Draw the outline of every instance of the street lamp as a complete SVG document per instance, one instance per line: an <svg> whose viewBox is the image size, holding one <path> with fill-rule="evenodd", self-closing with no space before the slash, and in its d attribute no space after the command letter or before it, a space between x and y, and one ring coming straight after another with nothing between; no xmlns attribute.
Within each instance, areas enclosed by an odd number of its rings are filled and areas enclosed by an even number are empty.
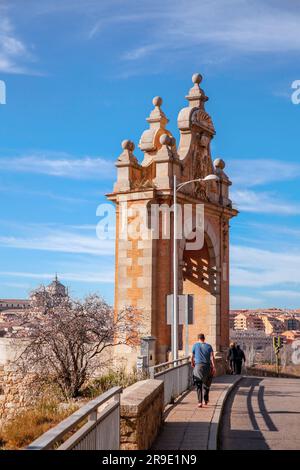
<svg viewBox="0 0 300 470"><path fill-rule="evenodd" d="M173 238L173 338L172 359L177 361L178 357L178 325L179 321L178 306L178 268L177 245L177 196L177 191L181 189L184 186L190 183L196 182L219 181L219 177L214 174L210 174L204 178L200 178L187 181L177 185L177 178L174 174L173 181L173 205L174 209Z"/></svg>

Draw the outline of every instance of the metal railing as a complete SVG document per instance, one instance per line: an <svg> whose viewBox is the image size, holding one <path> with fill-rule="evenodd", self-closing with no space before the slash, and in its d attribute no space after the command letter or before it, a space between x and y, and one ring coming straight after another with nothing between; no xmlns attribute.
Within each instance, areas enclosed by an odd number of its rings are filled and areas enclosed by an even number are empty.
<svg viewBox="0 0 300 470"><path fill-rule="evenodd" d="M156 365L149 369L151 379L158 379L164 381L164 405L171 403L180 395L185 391L189 389L192 383L192 371L191 364L189 356L183 358Z"/></svg>
<svg viewBox="0 0 300 470"><path fill-rule="evenodd" d="M122 391L122 387L114 387L103 394L84 405L70 416L38 438L27 447L28 450L44 450L48 449L65 450L119 450L120 446L120 395ZM76 430L80 425L82 426Z"/></svg>

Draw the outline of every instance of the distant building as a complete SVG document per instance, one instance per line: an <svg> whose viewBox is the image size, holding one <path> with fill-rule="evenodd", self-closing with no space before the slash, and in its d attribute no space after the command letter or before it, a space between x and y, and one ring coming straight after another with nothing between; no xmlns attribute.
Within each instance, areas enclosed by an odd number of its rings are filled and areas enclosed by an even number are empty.
<svg viewBox="0 0 300 470"><path fill-rule="evenodd" d="M58 296L65 297L67 294L67 289L58 279L57 275L56 275L54 280L47 286L46 290L50 293Z"/></svg>
<svg viewBox="0 0 300 470"><path fill-rule="evenodd" d="M282 333L286 328L284 322L278 319L279 318L272 317L268 315L260 315L260 319L262 320L264 326L264 330L267 335L278 334Z"/></svg>
<svg viewBox="0 0 300 470"><path fill-rule="evenodd" d="M281 336L285 338L287 343L291 343L296 340L300 339L300 331L286 331L282 333Z"/></svg>
<svg viewBox="0 0 300 470"><path fill-rule="evenodd" d="M39 293L35 293L28 299L0 299L0 337L9 337L14 335L18 331L23 332L25 337L27 334L27 327L24 326L22 318L25 310L30 309L30 306L33 299L38 300ZM59 281L56 274L54 280L45 288L48 292L58 297L65 297L68 292L67 288Z"/></svg>
<svg viewBox="0 0 300 470"><path fill-rule="evenodd" d="M293 317L288 318L285 320L285 324L286 330L299 330L300 328L300 322L297 318L293 316Z"/></svg>
<svg viewBox="0 0 300 470"><path fill-rule="evenodd" d="M29 307L29 300L23 299L0 299L0 312L4 310L17 309L24 309Z"/></svg>
<svg viewBox="0 0 300 470"><path fill-rule="evenodd" d="M234 330L260 330L264 331L265 327L263 322L260 316L252 314L240 313L235 317L234 322Z"/></svg>
<svg viewBox="0 0 300 470"><path fill-rule="evenodd" d="M255 329L248 329L244 330L230 330L230 340L240 345L242 349L246 349L252 346L255 351L261 351L265 350L268 346L272 346L272 337L265 334L265 332L261 330L259 331Z"/></svg>

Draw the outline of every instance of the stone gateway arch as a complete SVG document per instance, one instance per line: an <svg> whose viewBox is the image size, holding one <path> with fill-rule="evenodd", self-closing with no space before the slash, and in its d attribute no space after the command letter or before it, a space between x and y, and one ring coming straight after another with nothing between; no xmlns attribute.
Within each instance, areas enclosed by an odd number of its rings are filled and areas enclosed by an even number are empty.
<svg viewBox="0 0 300 470"><path fill-rule="evenodd" d="M195 208L200 205L203 209L203 241L200 247L193 248L192 235L185 233L177 241L178 265L178 294L194 294L194 322L189 327L189 350L200 332L205 332L207 339L219 355L228 347L229 337L229 220L239 212L232 205L229 195L230 180L224 171L225 163L219 158L212 160L210 147L215 131L212 119L205 109L205 103L208 99L200 85L202 78L200 74L194 74L192 78L193 84L186 98L189 104L178 113L179 145L167 128L168 120L161 108L162 100L159 96L153 99L153 109L147 119L149 126L141 135L139 146L144 155L142 163L134 156L134 143L128 139L122 142L122 152L116 161L117 179L112 193L107 196L116 206L115 310L119 310L128 304L141 310L142 322L140 336L152 336L155 346L151 364L168 361L171 342L171 329L166 320L166 297L173 292L173 232L172 217L168 233L163 226L164 215L160 208L173 208L173 176L176 175L178 183L204 178L208 175L218 175L219 181L196 182L188 184L177 192L177 203L184 213L186 205L192 206L191 233L195 235ZM146 223L148 233L152 220L149 215L153 206L159 208L158 236L145 236L145 230L124 236L124 225L128 227L142 211L147 216L135 223L135 229ZM135 364L140 351L122 345L116 355L123 358L129 367ZM179 343L181 350L185 350L185 326L180 326Z"/></svg>

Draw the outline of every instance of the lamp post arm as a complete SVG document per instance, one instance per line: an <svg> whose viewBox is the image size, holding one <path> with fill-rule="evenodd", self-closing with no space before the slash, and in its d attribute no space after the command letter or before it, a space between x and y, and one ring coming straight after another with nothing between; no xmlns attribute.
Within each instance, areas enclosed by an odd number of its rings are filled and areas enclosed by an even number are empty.
<svg viewBox="0 0 300 470"><path fill-rule="evenodd" d="M177 191L183 187L184 186L191 183L196 182L204 181L204 179L195 179L193 180L187 181L182 183L178 185L177 184L176 191Z"/></svg>
<svg viewBox="0 0 300 470"><path fill-rule="evenodd" d="M176 186L176 191L180 189L184 186L190 183L197 182L202 182L215 181L219 181L219 177L217 175L213 174L212 174L210 175L209 175L204 178L199 178L191 180L181 183L180 184Z"/></svg>

